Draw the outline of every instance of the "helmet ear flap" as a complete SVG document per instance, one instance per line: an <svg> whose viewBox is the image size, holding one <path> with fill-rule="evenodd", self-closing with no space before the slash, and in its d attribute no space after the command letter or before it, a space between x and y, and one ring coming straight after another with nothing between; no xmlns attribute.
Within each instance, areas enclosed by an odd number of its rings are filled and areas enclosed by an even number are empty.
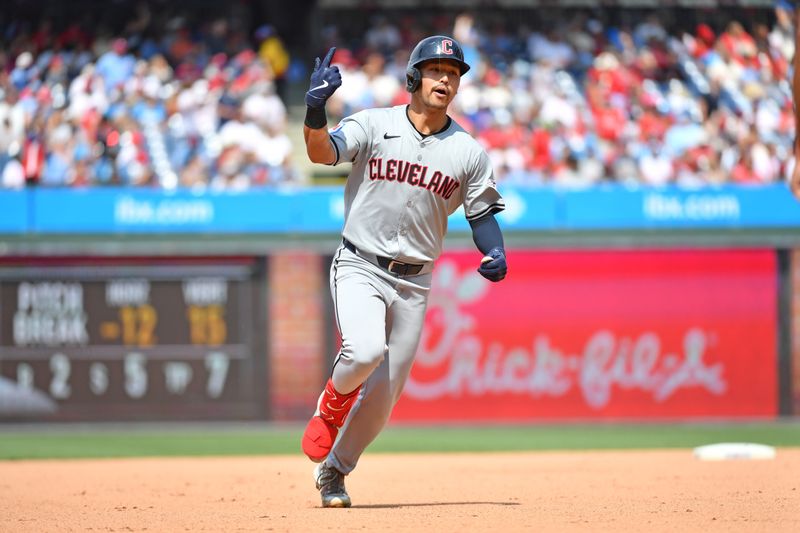
<svg viewBox="0 0 800 533"><path fill-rule="evenodd" d="M406 72L406 90L410 93L415 92L419 86L421 82L421 73L419 69L415 67L409 67Z"/></svg>

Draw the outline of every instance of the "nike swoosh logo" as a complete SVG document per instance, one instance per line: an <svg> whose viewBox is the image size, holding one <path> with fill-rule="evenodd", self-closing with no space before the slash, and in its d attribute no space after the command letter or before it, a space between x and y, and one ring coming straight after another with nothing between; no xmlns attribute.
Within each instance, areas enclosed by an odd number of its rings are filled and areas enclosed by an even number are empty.
<svg viewBox="0 0 800 533"><path fill-rule="evenodd" d="M401 136L399 135L390 135L387 133L384 134L384 139L389 139L398 138Z"/></svg>
<svg viewBox="0 0 800 533"><path fill-rule="evenodd" d="M329 85L327 81L328 80L323 80L323 83L320 85L309 90L309 92L312 92L318 89L322 89L328 86Z"/></svg>

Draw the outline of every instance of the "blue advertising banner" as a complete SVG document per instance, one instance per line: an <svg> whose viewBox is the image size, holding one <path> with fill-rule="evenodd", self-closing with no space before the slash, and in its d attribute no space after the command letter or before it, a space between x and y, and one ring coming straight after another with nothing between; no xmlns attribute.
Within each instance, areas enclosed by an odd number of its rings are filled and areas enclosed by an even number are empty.
<svg viewBox="0 0 800 533"><path fill-rule="evenodd" d="M30 191L26 190L0 190L0 233L22 233L28 231L30 211L29 213Z"/></svg>
<svg viewBox="0 0 800 533"><path fill-rule="evenodd" d="M36 213L32 231L45 233L198 233L315 232L337 231L343 219L343 207L340 190L335 195L328 191L262 189L242 192L198 193L187 191L168 192L155 190L123 189L102 189L98 190L37 190L35 202Z"/></svg>
<svg viewBox="0 0 800 533"><path fill-rule="evenodd" d="M543 230L556 229L559 225L558 215L559 211L559 196L553 188L544 187L535 189L499 188L506 204L506 209L497 216L503 228L510 231L521 230ZM463 208L460 208L448 218L448 226L450 230L461 231L469 230L469 224L465 218Z"/></svg>
<svg viewBox="0 0 800 533"><path fill-rule="evenodd" d="M241 192L201 192L127 188L79 189L40 189L21 191L0 191L0 231L7 233L314 233L339 232L345 219L342 187L304 189L257 189ZM800 205L783 184L757 187L724 186L693 189L644 187L630 188L609 185L577 190L542 188L500 187L508 208L499 216L502 227L509 231L698 228L737 228L800 227ZM460 209L449 218L450 230L465 231L470 228Z"/></svg>
<svg viewBox="0 0 800 533"><path fill-rule="evenodd" d="M800 226L800 205L783 184L767 186L750 187L738 186L710 187L691 189L674 187L658 188L643 187L630 189L617 186L601 186L584 190L568 192L562 195L563 211L562 227L569 229L641 229L660 228L744 228Z"/></svg>

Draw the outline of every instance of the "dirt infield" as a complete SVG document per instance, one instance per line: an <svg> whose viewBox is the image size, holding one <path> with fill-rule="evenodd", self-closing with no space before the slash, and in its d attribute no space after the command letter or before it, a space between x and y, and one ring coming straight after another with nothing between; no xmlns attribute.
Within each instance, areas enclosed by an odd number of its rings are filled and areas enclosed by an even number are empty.
<svg viewBox="0 0 800 533"><path fill-rule="evenodd" d="M695 460L689 450L671 451L528 453L422 455L365 455L357 471L346 479L355 506L350 509L321 509L312 480L312 464L300 456L0 462L0 532L86 531L400 531L670 531L800 531L800 449L779 449L775 460L708 462Z"/></svg>

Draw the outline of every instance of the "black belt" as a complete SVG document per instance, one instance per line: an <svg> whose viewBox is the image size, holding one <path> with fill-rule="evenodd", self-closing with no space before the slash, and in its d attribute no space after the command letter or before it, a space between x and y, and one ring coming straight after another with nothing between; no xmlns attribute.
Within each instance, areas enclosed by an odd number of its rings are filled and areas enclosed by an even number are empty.
<svg viewBox="0 0 800 533"><path fill-rule="evenodd" d="M398 276L411 276L419 274L425 266L424 264L412 264L406 263L389 258L375 255L378 265L389 272ZM356 246L346 239L343 239L343 243L346 248L355 254L360 255Z"/></svg>

